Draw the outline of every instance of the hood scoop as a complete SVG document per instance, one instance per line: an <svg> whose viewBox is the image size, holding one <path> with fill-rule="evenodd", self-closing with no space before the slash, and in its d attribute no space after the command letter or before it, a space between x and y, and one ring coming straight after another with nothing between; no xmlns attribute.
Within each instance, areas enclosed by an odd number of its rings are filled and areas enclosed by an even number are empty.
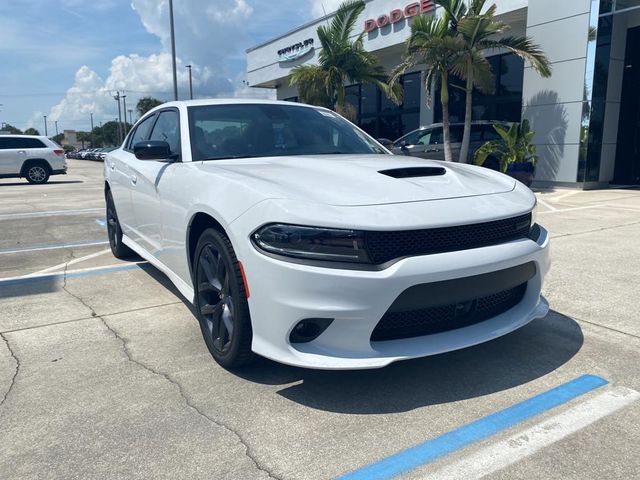
<svg viewBox="0 0 640 480"><path fill-rule="evenodd" d="M409 178L426 177L441 176L446 174L445 168L439 167L405 167L403 168L398 168L379 171L382 174L394 178Z"/></svg>

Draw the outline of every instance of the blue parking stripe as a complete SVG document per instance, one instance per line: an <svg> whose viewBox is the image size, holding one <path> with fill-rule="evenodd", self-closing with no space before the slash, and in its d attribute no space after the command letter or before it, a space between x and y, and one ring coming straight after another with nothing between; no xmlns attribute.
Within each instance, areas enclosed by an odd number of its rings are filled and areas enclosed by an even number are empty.
<svg viewBox="0 0 640 480"><path fill-rule="evenodd" d="M95 222L101 227L106 229L107 228L107 224L106 219L96 219Z"/></svg>
<svg viewBox="0 0 640 480"><path fill-rule="evenodd" d="M54 274L50 275L47 275L35 277L9 280L0 280L0 286L9 286L24 285L41 282L47 282L59 280L63 280L66 276L63 274ZM83 272L67 273L66 278L72 278L90 276L94 276L124 271L133 270L139 268L139 264L134 264L132 265L125 265L117 267L111 267L102 269Z"/></svg>
<svg viewBox="0 0 640 480"><path fill-rule="evenodd" d="M340 477L339 480L360 480L389 479L401 474L430 463L439 458L461 449L471 444L485 439L513 426L607 384L608 380L592 375L585 375L510 407L462 426L441 436L395 454L382 460Z"/></svg>

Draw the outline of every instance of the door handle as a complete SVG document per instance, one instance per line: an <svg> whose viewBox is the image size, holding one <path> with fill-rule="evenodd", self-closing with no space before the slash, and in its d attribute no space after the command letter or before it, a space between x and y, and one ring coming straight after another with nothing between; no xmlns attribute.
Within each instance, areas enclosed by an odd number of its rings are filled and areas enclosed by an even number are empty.
<svg viewBox="0 0 640 480"><path fill-rule="evenodd" d="M111 170L115 170L115 162L110 162L110 166Z"/></svg>
<svg viewBox="0 0 640 480"><path fill-rule="evenodd" d="M136 175L131 175L131 180L132 184L136 185L138 179Z"/></svg>
<svg viewBox="0 0 640 480"><path fill-rule="evenodd" d="M26 153L26 151L24 150L20 150L19 149L18 154L25 155Z"/></svg>

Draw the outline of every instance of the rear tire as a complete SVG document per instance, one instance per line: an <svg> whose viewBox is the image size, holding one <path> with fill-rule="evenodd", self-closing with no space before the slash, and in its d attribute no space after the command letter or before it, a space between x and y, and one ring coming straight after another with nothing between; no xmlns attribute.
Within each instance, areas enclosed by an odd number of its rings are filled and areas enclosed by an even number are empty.
<svg viewBox="0 0 640 480"><path fill-rule="evenodd" d="M133 256L134 252L128 247L122 243L122 231L118 219L111 191L108 191L106 195L106 216L108 236L110 246L113 256L119 259L127 259Z"/></svg>
<svg viewBox="0 0 640 480"><path fill-rule="evenodd" d="M25 176L27 180L30 184L43 184L47 182L50 176L50 169L48 165L44 162L32 162L25 170Z"/></svg>
<svg viewBox="0 0 640 480"><path fill-rule="evenodd" d="M250 363L255 358L251 349L252 337L252 329L246 292L239 264L230 241L225 235L211 227L203 232L197 244L193 264L196 315L199 321L203 337L212 357L225 369L238 369Z"/></svg>

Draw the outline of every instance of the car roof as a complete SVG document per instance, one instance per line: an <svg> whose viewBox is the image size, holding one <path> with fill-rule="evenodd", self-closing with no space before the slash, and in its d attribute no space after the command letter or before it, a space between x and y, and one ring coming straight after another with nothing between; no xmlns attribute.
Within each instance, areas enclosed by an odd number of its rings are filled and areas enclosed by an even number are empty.
<svg viewBox="0 0 640 480"><path fill-rule="evenodd" d="M255 104L278 105L298 106L307 108L324 109L321 107L300 103L281 100L252 99L224 98L212 98L210 99L183 100L167 102L153 109L153 111L169 107L178 107L182 106L187 107L201 106L220 105Z"/></svg>
<svg viewBox="0 0 640 480"><path fill-rule="evenodd" d="M34 135L14 134L0 134L0 138L8 138L6 137L14 138L33 138L50 140L47 136L39 135Z"/></svg>

